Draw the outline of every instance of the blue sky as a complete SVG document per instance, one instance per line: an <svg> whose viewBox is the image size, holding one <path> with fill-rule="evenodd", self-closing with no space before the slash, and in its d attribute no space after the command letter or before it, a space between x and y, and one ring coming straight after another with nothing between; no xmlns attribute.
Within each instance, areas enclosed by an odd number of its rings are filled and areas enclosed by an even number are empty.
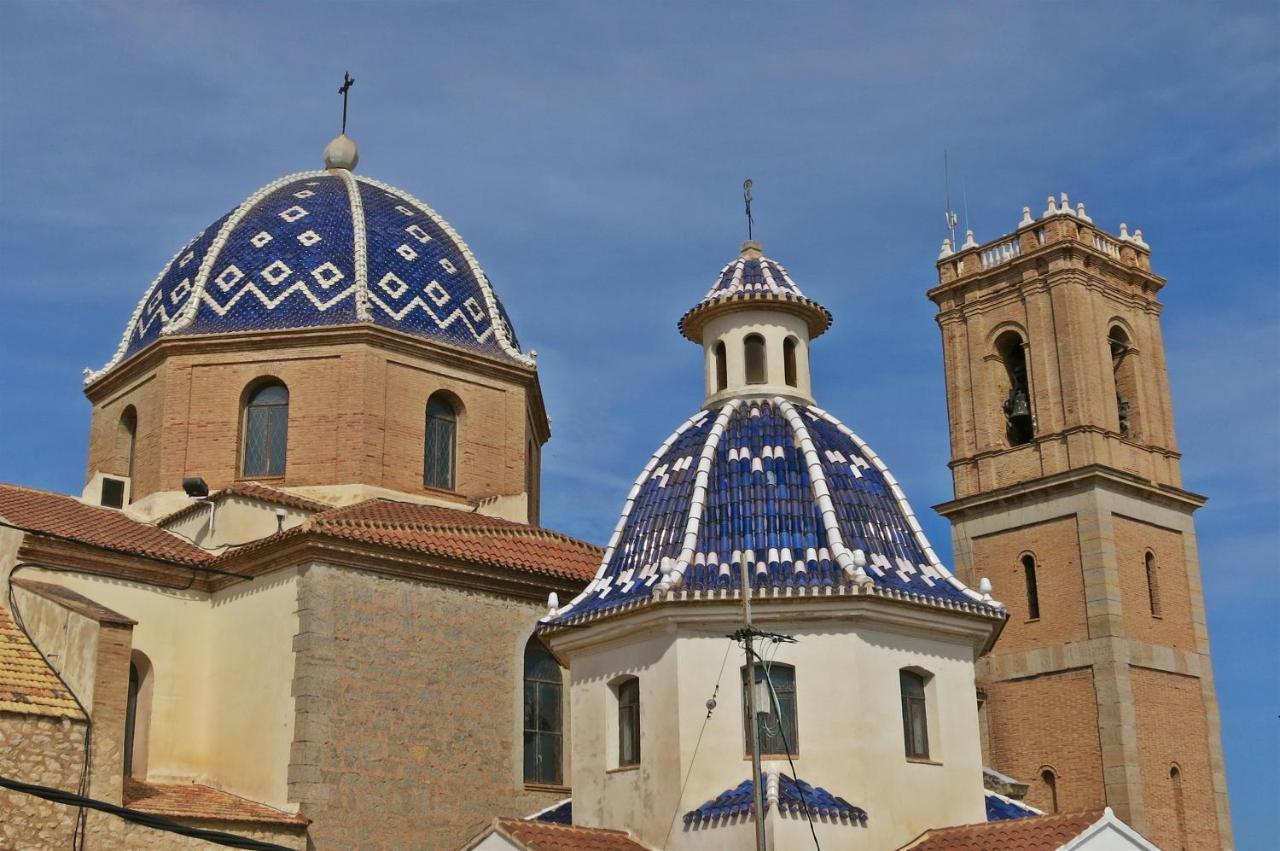
<svg viewBox="0 0 1280 851"><path fill-rule="evenodd" d="M942 229L942 149L950 148L955 203L982 241L1013 229L1025 204L1040 212L1049 193L1070 192L1104 228L1141 227L1167 285L1164 327L1186 487L1212 497L1197 525L1239 848L1273 846L1278 706L1280 493L1280 24L1276 5L1123 3L824 4L735 3L130 3L88 5L8 0L0 40L0 391L0 479L77 493L82 481L89 407L79 392L81 368L106 362L139 295L177 247L261 185L282 174L315 167L339 120L341 72L356 76L349 130L361 147L361 172L401 186L437 208L463 233L494 281L526 346L536 349L554 432L544 460L545 523L603 543L627 489L651 450L701 402L700 354L673 327L744 238L739 185L754 178L758 238L837 319L813 351L818 401L856 429L894 467L942 553L950 550L947 525L926 509L950 496L939 336L927 298Z"/></svg>

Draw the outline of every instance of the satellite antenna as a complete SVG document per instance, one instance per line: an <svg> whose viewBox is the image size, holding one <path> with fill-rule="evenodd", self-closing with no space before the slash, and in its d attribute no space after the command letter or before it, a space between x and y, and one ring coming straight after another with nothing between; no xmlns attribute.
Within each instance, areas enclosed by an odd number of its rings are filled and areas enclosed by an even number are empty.
<svg viewBox="0 0 1280 851"><path fill-rule="evenodd" d="M956 214L951 208L949 177L949 153L944 148L944 173L945 195L945 223L950 235L950 243L953 248L956 246L956 227L958 219Z"/></svg>
<svg viewBox="0 0 1280 851"><path fill-rule="evenodd" d="M752 193L753 181L750 179L746 179L743 184L745 209L748 227L748 239L753 240L753 221L752 205L753 197Z"/></svg>

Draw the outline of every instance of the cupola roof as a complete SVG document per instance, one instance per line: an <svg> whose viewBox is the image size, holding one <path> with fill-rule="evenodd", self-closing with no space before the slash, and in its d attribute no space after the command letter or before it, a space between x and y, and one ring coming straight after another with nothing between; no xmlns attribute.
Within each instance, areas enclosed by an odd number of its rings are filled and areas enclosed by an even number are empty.
<svg viewBox="0 0 1280 851"><path fill-rule="evenodd" d="M434 210L405 191L352 172L359 158L354 142L342 134L325 147L325 169L288 175L265 186L196 235L172 257L142 297L109 364L85 377L89 383L163 337L321 327L361 323L376 325L528 366L534 363L520 348L505 310L480 264L459 234Z"/></svg>
<svg viewBox="0 0 1280 851"><path fill-rule="evenodd" d="M575 622L660 599L708 599L741 589L740 568L745 562L753 589L772 589L788 597L837 593L867 593L998 615L1002 607L988 595L969 588L946 569L930 545L899 483L869 446L833 416L820 408L778 399L734 399L687 419L653 454L628 495L597 574L581 595L548 617L552 624Z"/></svg>
<svg viewBox="0 0 1280 851"><path fill-rule="evenodd" d="M752 308L773 305L804 315L808 323L811 338L817 337L831 325L832 315L825 307L806 297L781 264L764 255L761 244L753 239L743 243L739 258L724 266L704 297L679 320L678 327L683 335L694 342L701 342L701 331L708 318L725 310Z"/></svg>

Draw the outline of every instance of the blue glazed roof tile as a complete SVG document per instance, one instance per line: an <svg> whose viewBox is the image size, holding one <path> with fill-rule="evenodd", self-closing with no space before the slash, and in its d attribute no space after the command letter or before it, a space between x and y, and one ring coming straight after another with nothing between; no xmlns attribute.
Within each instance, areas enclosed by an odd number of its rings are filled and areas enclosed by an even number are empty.
<svg viewBox="0 0 1280 851"><path fill-rule="evenodd" d="M985 792L987 821L999 821L1044 815L1044 813L1023 803L988 790Z"/></svg>
<svg viewBox="0 0 1280 851"><path fill-rule="evenodd" d="M764 807L767 811L776 806L779 812L803 817L806 812L816 819L837 820L865 826L869 816L865 811L821 787L817 787L779 772L765 775ZM748 779L737 786L723 792L715 798L684 814L683 819L686 825L708 824L738 816L751 814L754 809L754 784Z"/></svg>

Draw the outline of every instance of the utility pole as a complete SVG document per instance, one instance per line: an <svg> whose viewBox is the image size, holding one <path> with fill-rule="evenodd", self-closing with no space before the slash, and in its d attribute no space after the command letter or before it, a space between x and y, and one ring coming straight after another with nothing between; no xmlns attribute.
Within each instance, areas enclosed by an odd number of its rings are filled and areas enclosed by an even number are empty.
<svg viewBox="0 0 1280 851"><path fill-rule="evenodd" d="M753 797L755 814L756 851L766 851L764 797L761 774L761 759L755 696L755 669L751 607L751 587L747 559L741 559L741 590L742 594L744 627L742 631L744 642L747 668L746 698L748 721L748 733L751 750Z"/></svg>

